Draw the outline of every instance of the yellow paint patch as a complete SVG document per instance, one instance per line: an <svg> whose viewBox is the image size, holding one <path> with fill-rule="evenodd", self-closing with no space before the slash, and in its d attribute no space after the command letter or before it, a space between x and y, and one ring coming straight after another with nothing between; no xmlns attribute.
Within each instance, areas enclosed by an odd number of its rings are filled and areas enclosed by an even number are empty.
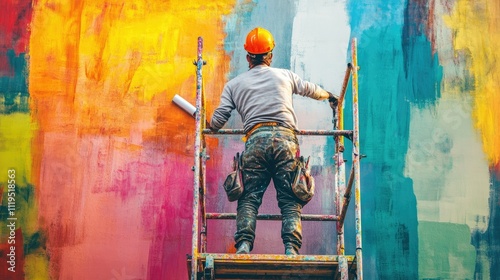
<svg viewBox="0 0 500 280"><path fill-rule="evenodd" d="M21 187L26 186L31 175L31 150L32 130L31 117L27 114L17 113L6 115L0 115L0 159L0 170L1 178L0 180L6 187L8 170L15 170L15 177L16 187Z"/></svg>
<svg viewBox="0 0 500 280"><path fill-rule="evenodd" d="M49 263L48 258L45 257L44 254L39 254L35 253L33 254L26 255L24 260L25 262L24 269L25 275L25 279L40 280L51 279L49 272Z"/></svg>
<svg viewBox="0 0 500 280"><path fill-rule="evenodd" d="M45 131L77 131L81 134L108 134L126 136L138 132L145 132L152 137L165 133L156 127L160 114L167 114L173 124L189 117L173 106L171 100L176 93L193 103L195 98L195 67L192 63L196 57L198 36L204 37L204 58L209 61L209 66L204 69L205 80L214 84L217 93L221 91L226 73L215 73L216 66L228 70L229 60L223 46L225 36L223 18L230 13L234 5L235 0L215 1L187 0L171 1L151 1L147 0L129 1L107 0L70 3L61 0L51 1L37 1L32 23L30 66L30 91L41 129Z"/></svg>
<svg viewBox="0 0 500 280"><path fill-rule="evenodd" d="M497 50L500 48L500 4L495 0L480 0L474 1L460 0L455 3L453 12L450 16L445 18L445 22L455 31L453 43L455 50L464 50L470 53L471 58L470 63L470 71L474 79L474 89L472 93L474 99L473 110L474 124L481 134L484 149L490 163L497 164L500 162L500 133L498 128L500 127L500 96L498 93L498 85L500 85L500 71L499 67L500 55Z"/></svg>

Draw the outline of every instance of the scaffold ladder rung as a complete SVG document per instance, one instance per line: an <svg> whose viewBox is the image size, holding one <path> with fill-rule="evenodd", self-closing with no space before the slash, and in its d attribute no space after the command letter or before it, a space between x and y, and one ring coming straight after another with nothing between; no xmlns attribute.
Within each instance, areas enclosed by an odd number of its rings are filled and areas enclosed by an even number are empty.
<svg viewBox="0 0 500 280"><path fill-rule="evenodd" d="M341 218L336 215L326 215L306 214L301 214L301 221L337 221ZM206 219L222 219L227 220L236 219L236 213L206 213ZM258 214L257 217L258 220L281 220L283 215L278 214Z"/></svg>
<svg viewBox="0 0 500 280"><path fill-rule="evenodd" d="M306 255L290 256L275 254L245 254L241 255L231 254L223 254L203 253L199 255L198 259L205 268L210 268L210 271L205 270L203 275L213 275L214 279L340 279L338 273L340 266L344 266L345 270L350 267L350 277L347 279L355 279L355 256L351 255ZM345 271L346 276L349 272Z"/></svg>

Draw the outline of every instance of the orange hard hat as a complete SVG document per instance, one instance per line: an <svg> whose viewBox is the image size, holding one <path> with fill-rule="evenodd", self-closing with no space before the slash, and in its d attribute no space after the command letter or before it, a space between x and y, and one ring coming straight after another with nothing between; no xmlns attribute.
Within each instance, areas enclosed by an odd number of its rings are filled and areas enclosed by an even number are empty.
<svg viewBox="0 0 500 280"><path fill-rule="evenodd" d="M246 38L246 42L244 48L248 53L255 54L264 54L269 52L273 50L275 46L275 43L272 34L267 30L261 27L257 27L249 32Z"/></svg>

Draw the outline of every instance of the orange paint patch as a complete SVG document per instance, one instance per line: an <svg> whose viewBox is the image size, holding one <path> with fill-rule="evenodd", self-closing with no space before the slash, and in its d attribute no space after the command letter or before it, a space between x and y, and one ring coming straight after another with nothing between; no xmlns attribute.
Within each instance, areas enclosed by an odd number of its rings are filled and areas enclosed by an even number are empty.
<svg viewBox="0 0 500 280"><path fill-rule="evenodd" d="M184 171L188 170L186 156L193 157L194 120L171 102L176 93L194 104L196 92L194 60L197 52L197 38L202 35L204 42L204 59L209 62L203 71L207 98L220 95L230 60L223 47L225 35L223 17L231 12L235 0L217 1L185 0L173 1L85 1L41 0L35 2L33 18L31 25L29 84L30 88L32 120L37 126L32 145L33 164L32 177L38 192L40 228L47 233L47 249L50 253L50 273L52 278L66 278L87 273L85 277L111 278L121 273L145 278L145 268L163 256L152 256L148 260L148 250L160 245L154 244L158 210L173 191L185 193L187 198L190 191L174 189L165 174L176 171L162 169L173 166ZM188 204L170 204L166 206L187 214ZM192 181L189 173L174 184L183 186ZM123 243L129 252L124 254L117 250ZM169 158L175 158L177 165L167 164Z"/></svg>

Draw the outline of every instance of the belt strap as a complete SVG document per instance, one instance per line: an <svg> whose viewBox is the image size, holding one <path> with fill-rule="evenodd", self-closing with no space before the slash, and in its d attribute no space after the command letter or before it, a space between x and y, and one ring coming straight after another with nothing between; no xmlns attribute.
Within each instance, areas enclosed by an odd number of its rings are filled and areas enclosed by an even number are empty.
<svg viewBox="0 0 500 280"><path fill-rule="evenodd" d="M263 123L259 123L253 126L246 134L242 139L244 143L245 142L246 142L249 137L255 132L255 130L263 126L280 126L281 124L277 122L265 122Z"/></svg>

